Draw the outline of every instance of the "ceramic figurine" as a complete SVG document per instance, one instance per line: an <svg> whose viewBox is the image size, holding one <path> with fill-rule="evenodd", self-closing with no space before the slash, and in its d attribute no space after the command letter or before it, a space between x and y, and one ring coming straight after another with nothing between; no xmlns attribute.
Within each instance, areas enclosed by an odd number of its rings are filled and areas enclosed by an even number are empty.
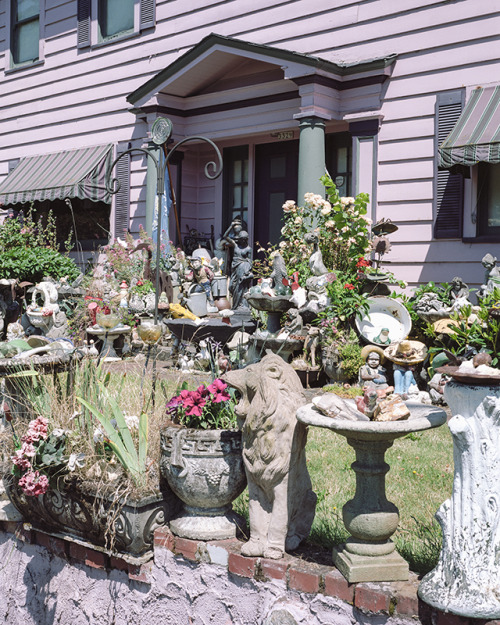
<svg viewBox="0 0 500 625"><path fill-rule="evenodd" d="M373 338L373 342L378 344L381 345L390 345L391 341L389 334L390 330L389 329L384 327L377 336Z"/></svg>
<svg viewBox="0 0 500 625"><path fill-rule="evenodd" d="M214 303L211 287L211 280L213 276L213 272L203 265L200 258L195 257L191 259L190 263L192 271L193 279L203 290L205 292L207 300L211 306L215 306L215 301Z"/></svg>
<svg viewBox="0 0 500 625"><path fill-rule="evenodd" d="M478 297L484 297L494 292L494 288L500 288L500 269L496 265L497 258L488 253L483 258L481 261L486 270L485 277L485 282L478 291Z"/></svg>
<svg viewBox="0 0 500 625"><path fill-rule="evenodd" d="M394 381L395 393L407 400L411 385L417 385L414 375L416 365L424 361L427 354L427 347L419 341L409 340L404 340L396 344L387 347L384 352L386 358L390 360L394 363Z"/></svg>
<svg viewBox="0 0 500 625"><path fill-rule="evenodd" d="M324 264L321 251L319 248L319 239L318 235L314 232L307 232L304 237L304 241L308 244L313 244L313 252L309 259L309 267L311 271L313 276L321 276L329 273L327 269Z"/></svg>
<svg viewBox="0 0 500 625"><path fill-rule="evenodd" d="M366 363L359 369L359 384L364 387L388 388L387 380L385 375L386 371L381 365L385 358L383 350L378 347L369 345L364 347L361 353L361 356Z"/></svg>

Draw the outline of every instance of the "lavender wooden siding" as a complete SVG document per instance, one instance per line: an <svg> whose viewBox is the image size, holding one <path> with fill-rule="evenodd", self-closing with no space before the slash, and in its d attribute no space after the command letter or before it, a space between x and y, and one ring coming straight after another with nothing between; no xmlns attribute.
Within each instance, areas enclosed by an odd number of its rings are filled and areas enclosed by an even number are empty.
<svg viewBox="0 0 500 625"><path fill-rule="evenodd" d="M274 0L156 0L156 25L137 36L100 46L77 47L77 0L41 0L44 48L40 65L9 72L8 50L7 0L0 0L0 178L8 174L8 162L20 157L104 143L130 142L132 146L142 146L147 138L147 123L131 113L125 97L212 32L266 45L316 55L335 62L353 62L398 53L392 77L386 83L380 112L383 118L378 138L378 177L377 217L389 217L398 223L401 229L391 237L394 246L388 258L396 275L413 283L433 279L441 282L461 273L469 283L480 283L484 273L478 261L493 246L485 244L465 244L458 240L433 241L435 157L434 146L436 95L445 91L488 84L500 75L500 12L490 0L438 0L364 0L354 3L347 0L290 0L278 3ZM269 141L269 129L298 131L293 116L299 108L297 99L265 106L174 121L179 134L186 123L190 131L214 137L222 146ZM202 158L191 148L183 164L183 236L188 226L207 231L212 224L220 228L220 181L213 183L202 178ZM145 158L131 159L130 222L133 233L145 222ZM361 112L369 89L364 87L346 106L357 106ZM346 124L328 122L327 131L346 129Z"/></svg>

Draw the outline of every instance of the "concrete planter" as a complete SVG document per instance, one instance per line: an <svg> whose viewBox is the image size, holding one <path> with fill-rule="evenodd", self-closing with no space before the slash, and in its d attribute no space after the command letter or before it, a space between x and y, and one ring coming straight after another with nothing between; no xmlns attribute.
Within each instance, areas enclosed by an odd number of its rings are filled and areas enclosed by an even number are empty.
<svg viewBox="0 0 500 625"><path fill-rule="evenodd" d="M160 470L175 494L185 503L181 513L169 523L173 533L179 536L192 539L209 540L230 538L235 536L238 519L232 511L231 502L245 489L246 479L242 456L241 432L233 430L198 430L174 427L167 427L161 433L161 449Z"/></svg>
<svg viewBox="0 0 500 625"><path fill-rule="evenodd" d="M46 493L37 497L26 496L11 474L7 474L3 480L6 491L12 503L25 519L35 527L51 533L56 533L78 538L97 546L110 547L112 551L136 557L146 556L153 548L153 535L155 529L166 524L179 508L179 502L171 492L148 496L136 501L131 500L115 502L110 498L84 493L75 488L58 490L51 489Z"/></svg>

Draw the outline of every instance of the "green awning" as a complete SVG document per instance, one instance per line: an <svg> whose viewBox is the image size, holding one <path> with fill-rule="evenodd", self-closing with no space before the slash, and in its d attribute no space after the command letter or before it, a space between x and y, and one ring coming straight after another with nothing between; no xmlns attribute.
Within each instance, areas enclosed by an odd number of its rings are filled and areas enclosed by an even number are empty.
<svg viewBox="0 0 500 625"><path fill-rule="evenodd" d="M112 144L104 145L23 158L15 168L0 185L0 201L3 205L69 198L89 199L93 201L111 201L105 185L111 163Z"/></svg>
<svg viewBox="0 0 500 625"><path fill-rule="evenodd" d="M471 166L480 162L495 163L500 163L500 85L495 87L479 88L474 89L454 128L439 148L438 164L439 168L449 168L455 165Z"/></svg>

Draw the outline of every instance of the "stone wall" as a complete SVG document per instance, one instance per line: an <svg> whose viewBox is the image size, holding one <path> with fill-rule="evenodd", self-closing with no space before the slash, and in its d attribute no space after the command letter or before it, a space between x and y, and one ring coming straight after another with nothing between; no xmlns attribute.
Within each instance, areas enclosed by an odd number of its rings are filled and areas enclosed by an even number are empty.
<svg viewBox="0 0 500 625"><path fill-rule="evenodd" d="M415 576L408 583L376 584L348 584L333 567L319 565L289 556L279 561L242 557L237 540L202 543L173 537L167 529L156 530L154 559L141 565L133 564L85 544L46 534L21 523L3 522L0 528L0 622L10 625L52 625L56 623L78 625L350 625L357 623L367 625L467 625L467 620L433 611L416 599L417 580Z"/></svg>

